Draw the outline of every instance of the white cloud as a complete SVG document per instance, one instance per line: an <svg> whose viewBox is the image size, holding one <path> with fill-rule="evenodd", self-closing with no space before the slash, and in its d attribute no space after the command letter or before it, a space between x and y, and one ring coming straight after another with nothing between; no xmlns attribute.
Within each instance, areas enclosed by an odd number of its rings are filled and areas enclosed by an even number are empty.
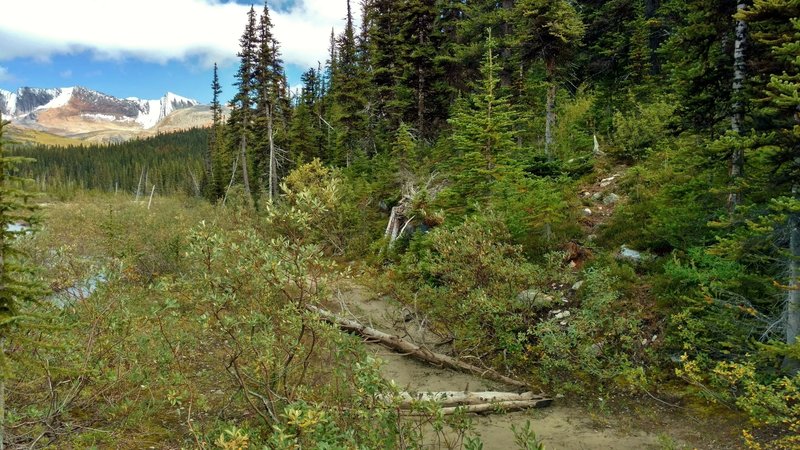
<svg viewBox="0 0 800 450"><path fill-rule="evenodd" d="M99 59L137 58L152 62L197 59L206 67L216 61L223 65L235 61L238 48L238 40L244 28L248 6L217 0L27 0L4 3L0 21L0 61L25 56L47 61L52 55L89 51ZM346 12L346 0L299 0L287 11L286 0L273 0L281 11L271 10L271 17L275 26L274 32L280 43L284 62L306 66L313 66L326 59L328 42L331 28L342 29ZM255 2L258 13L262 8ZM355 10L358 2L353 0Z"/></svg>

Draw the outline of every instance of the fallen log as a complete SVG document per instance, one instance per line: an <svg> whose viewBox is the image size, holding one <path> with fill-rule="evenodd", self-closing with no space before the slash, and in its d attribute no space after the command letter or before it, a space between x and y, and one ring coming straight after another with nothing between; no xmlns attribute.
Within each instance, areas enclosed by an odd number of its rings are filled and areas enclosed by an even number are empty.
<svg viewBox="0 0 800 450"><path fill-rule="evenodd" d="M439 367L445 367L473 374L477 376L526 390L530 387L524 382L503 375L491 369L484 369L443 354L436 353L405 340L398 336L389 334L363 325L358 322L341 317L331 312L308 304L307 309L319 314L325 320L346 331L357 334L365 338L376 341L382 345L391 349Z"/></svg>
<svg viewBox="0 0 800 450"><path fill-rule="evenodd" d="M416 402L424 402L428 401L435 402L444 407L511 402L536 402L536 407L547 406L550 404L551 400L531 392L520 393L504 392L474 392L452 391L444 391L440 392L422 392L413 394L408 392L401 392L399 396L401 409L409 407Z"/></svg>
<svg viewBox="0 0 800 450"><path fill-rule="evenodd" d="M503 413L523 410L531 408L543 407L549 405L550 400L529 400L525 401L511 401L480 404L441 408L442 415L451 415L461 411L468 413L483 414L499 412L497 413Z"/></svg>

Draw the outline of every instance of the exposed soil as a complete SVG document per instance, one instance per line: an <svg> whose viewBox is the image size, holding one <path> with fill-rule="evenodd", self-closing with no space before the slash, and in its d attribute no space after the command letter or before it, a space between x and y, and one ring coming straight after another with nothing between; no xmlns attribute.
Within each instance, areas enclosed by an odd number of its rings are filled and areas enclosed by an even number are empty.
<svg viewBox="0 0 800 450"><path fill-rule="evenodd" d="M658 404L650 406L639 403L616 407L613 412L579 406L565 399L556 399L552 406L546 408L498 415L477 415L473 417L474 430L480 435L486 450L516 448L512 426L523 427L529 420L533 429L549 450L566 449L668 449L675 448L724 449L739 448L738 428L724 419L702 421L688 414L687 410ZM426 331L424 325L408 311L392 303L389 299L378 297L362 286L346 285L339 291L338 308L340 314L381 330L396 334L440 352L446 352L446 344L440 344L441 338ZM471 375L429 366L375 344L368 344L370 350L385 363L381 371L385 378L392 380L403 389L410 392L467 390L471 391L508 390L502 386Z"/></svg>

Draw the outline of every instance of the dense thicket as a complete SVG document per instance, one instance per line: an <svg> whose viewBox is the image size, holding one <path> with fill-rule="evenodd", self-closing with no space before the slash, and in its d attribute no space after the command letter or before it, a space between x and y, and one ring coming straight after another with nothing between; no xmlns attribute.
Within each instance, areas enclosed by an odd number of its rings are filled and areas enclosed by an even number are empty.
<svg viewBox="0 0 800 450"><path fill-rule="evenodd" d="M632 334L639 346L618 342L609 364L587 358L561 359L543 379L558 369L612 379L639 377L649 380L678 375L703 393L751 410L770 409L770 421L797 428L797 408L791 405L797 382L800 303L797 274L800 255L800 189L798 185L797 54L800 43L797 2L781 0L731 0L720 2L681 0L594 1L534 0L505 1L363 0L361 25L355 26L349 1L345 30L331 38L329 61L306 73L288 120L286 169L313 158L342 169L353 189L349 201L391 214L387 237L394 241L380 254L398 267L416 301L429 301L427 310L456 343L477 345L487 354L549 357L575 347L602 354L607 334ZM565 260L579 267L588 254L593 278L615 292L607 303L586 302L582 326L556 325L540 314L523 313L508 325L514 328L512 343L499 337L510 330L486 332L475 344L477 336L447 327L455 318L483 330L491 318L473 316L474 308L464 308L464 316L451 317L460 300L441 297L441 289L454 289L458 283L432 275L417 277L429 270L439 228L461 231L465 239L474 231L460 224L487 215L502 222L505 232L488 238L517 245L533 262L547 260L553 251L567 250ZM620 262L620 245L649 252L636 264ZM763 388L784 402L770 408L754 393ZM600 312L627 318L627 323L604 323ZM560 338L544 341L541 333Z"/></svg>

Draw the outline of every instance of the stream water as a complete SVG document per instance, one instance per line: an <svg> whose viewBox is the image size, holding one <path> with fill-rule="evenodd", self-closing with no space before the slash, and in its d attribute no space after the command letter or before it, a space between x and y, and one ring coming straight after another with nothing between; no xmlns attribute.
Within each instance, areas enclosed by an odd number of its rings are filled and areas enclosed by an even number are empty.
<svg viewBox="0 0 800 450"><path fill-rule="evenodd" d="M60 308L64 308L75 302L89 297L99 286L107 281L106 275L102 273L98 273L74 284L64 289L59 290L51 295L50 299L54 304ZM31 232L31 226L25 223L9 223L6 227L7 231L20 234L27 234Z"/></svg>
<svg viewBox="0 0 800 450"><path fill-rule="evenodd" d="M78 301L85 299L95 292L99 286L107 282L107 276L101 272L84 280L78 282L66 288L55 292L50 296L50 300L53 304L62 309L69 306Z"/></svg>

